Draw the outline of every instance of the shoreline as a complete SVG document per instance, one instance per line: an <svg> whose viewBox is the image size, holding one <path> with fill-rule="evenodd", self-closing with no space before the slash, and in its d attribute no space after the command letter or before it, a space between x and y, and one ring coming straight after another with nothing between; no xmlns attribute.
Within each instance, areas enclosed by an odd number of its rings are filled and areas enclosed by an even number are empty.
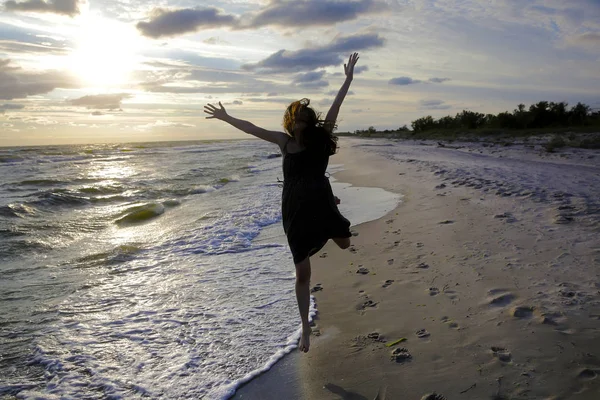
<svg viewBox="0 0 600 400"><path fill-rule="evenodd" d="M292 351L271 370L239 389L234 398L246 399L261 398L319 399L366 398L419 399L426 394L436 392L450 399L517 398L596 399L600 390L600 345L596 339L600 333L600 284L597 267L600 261L594 233L598 227L590 216L591 225L579 224L580 216L573 224L557 224L550 201L503 196L462 185L440 187L442 179L423 163L398 161L352 146L355 141L341 139L342 153L333 162L344 164L345 170L334 174L337 180L359 186L378 187L404 195L402 203L385 217L356 226L351 251L341 251L329 242L313 261L313 285L321 282L323 290L315 294L318 312L310 352L304 356ZM391 360L391 351L403 346L411 356L397 362ZM390 141L378 139L371 146L386 146ZM388 347L384 344L406 337L403 343ZM356 273L359 264L370 271L365 275ZM279 391L294 387L294 393Z"/></svg>

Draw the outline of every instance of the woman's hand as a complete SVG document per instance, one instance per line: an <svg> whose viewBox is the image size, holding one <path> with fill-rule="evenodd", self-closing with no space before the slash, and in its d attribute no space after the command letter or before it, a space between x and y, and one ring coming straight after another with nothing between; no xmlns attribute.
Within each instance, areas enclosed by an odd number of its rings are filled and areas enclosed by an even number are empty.
<svg viewBox="0 0 600 400"><path fill-rule="evenodd" d="M219 104L220 108L218 108L215 106L211 104L207 104L204 108L204 112L210 115L205 118L209 119L214 118L225 121L228 116L228 115L225 109L221 103L221 102L217 103Z"/></svg>
<svg viewBox="0 0 600 400"><path fill-rule="evenodd" d="M348 80L352 80L353 78L354 66L355 68L356 63L359 58L358 53L354 52L356 53L351 54L348 61L348 64L344 64L344 68L346 77Z"/></svg>

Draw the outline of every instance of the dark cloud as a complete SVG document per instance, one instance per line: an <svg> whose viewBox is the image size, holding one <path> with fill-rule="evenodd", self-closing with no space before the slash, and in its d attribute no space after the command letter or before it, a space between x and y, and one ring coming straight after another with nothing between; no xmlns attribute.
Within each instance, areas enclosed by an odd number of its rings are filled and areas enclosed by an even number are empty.
<svg viewBox="0 0 600 400"><path fill-rule="evenodd" d="M7 103L5 104L0 104L0 114L4 114L6 111L13 110L23 109L24 107L24 105L18 104L13 104Z"/></svg>
<svg viewBox="0 0 600 400"><path fill-rule="evenodd" d="M307 89L316 89L328 86L329 85L328 81L322 79L326 71L322 70L320 71L314 71L296 75L293 79L291 83L297 87Z"/></svg>
<svg viewBox="0 0 600 400"><path fill-rule="evenodd" d="M423 81L419 80L416 80L412 78L402 76L404 77L399 77L390 79L388 82L390 84L403 86L401 85L407 85L420 83Z"/></svg>
<svg viewBox="0 0 600 400"><path fill-rule="evenodd" d="M9 0L4 3L5 9L8 11L21 11L30 12L53 13L70 16L74 16L80 13L79 4L83 2L79 0L50 0L46 1L42 0L28 0L20 2Z"/></svg>
<svg viewBox="0 0 600 400"><path fill-rule="evenodd" d="M113 110L121 108L121 101L124 99L130 98L133 96L131 94L123 93L118 93L116 94L88 95L80 98L74 99L69 101L70 104L77 106L81 106L85 107L89 109L102 109Z"/></svg>
<svg viewBox="0 0 600 400"><path fill-rule="evenodd" d="M451 105L445 103L443 100L432 99L430 100L422 100L420 101L420 105L422 109L437 110L442 110L451 108Z"/></svg>
<svg viewBox="0 0 600 400"><path fill-rule="evenodd" d="M355 66L354 72L355 74L359 74L363 72L368 71L369 69L367 65L360 65L356 67Z"/></svg>
<svg viewBox="0 0 600 400"><path fill-rule="evenodd" d="M232 104L237 105L242 105L243 103L242 101L238 100L234 100L232 103Z"/></svg>
<svg viewBox="0 0 600 400"><path fill-rule="evenodd" d="M452 80L449 78L442 78L434 77L429 79L429 82L436 83L441 83Z"/></svg>
<svg viewBox="0 0 600 400"><path fill-rule="evenodd" d="M347 53L351 52L380 47L384 45L384 39L375 33L368 33L349 36L341 36L337 37L330 43L324 46L302 49L296 51L280 50L255 64L247 64L241 67L246 70L256 70L263 73L308 71L319 68L339 65L343 63Z"/></svg>
<svg viewBox="0 0 600 400"><path fill-rule="evenodd" d="M352 1L326 0L306 0L304 1L274 1L264 9L255 14L247 25L254 28L266 26L299 27L322 25L331 25L340 22L352 20L359 18L361 14L383 11L387 6L383 3L378 3L372 0Z"/></svg>
<svg viewBox="0 0 600 400"><path fill-rule="evenodd" d="M9 100L24 98L34 95L45 94L57 88L74 88L78 87L77 80L72 76L66 73L58 71L28 72L23 71L20 67L12 65L10 59L0 59L0 99Z"/></svg>
<svg viewBox="0 0 600 400"><path fill-rule="evenodd" d="M288 27L326 26L340 22L354 20L365 14L379 12L387 10L387 4L373 0L314 0L282 1L275 0L270 2L266 7L255 13L238 16L224 13L219 9L212 7L176 9L170 9L155 8L151 14L148 22L138 22L137 27L144 36L156 38L176 36L205 29L218 28L228 28L233 30L254 29L267 26ZM207 43L215 43L214 38L209 38Z"/></svg>
<svg viewBox="0 0 600 400"><path fill-rule="evenodd" d="M93 116L101 116L106 114L100 111L95 111L90 114Z"/></svg>
<svg viewBox="0 0 600 400"><path fill-rule="evenodd" d="M207 8L169 10L158 8L153 11L149 22L140 22L136 25L139 31L145 36L153 38L169 37L197 31L203 28L233 27L237 23L235 16L223 14L216 8L211 7Z"/></svg>

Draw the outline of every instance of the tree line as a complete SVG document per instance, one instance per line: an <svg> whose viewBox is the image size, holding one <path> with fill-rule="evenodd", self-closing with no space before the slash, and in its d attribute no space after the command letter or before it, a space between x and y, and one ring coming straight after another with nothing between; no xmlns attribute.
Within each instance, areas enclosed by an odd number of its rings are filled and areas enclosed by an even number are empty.
<svg viewBox="0 0 600 400"><path fill-rule="evenodd" d="M411 124L413 133L422 132L433 130L462 129L469 130L483 128L521 129L529 129L600 125L600 111L594 111L587 105L580 102L568 109L568 102L555 102L541 101L532 105L527 109L524 104L520 104L511 112L506 111L498 114L486 114L465 110L453 116L446 116L435 120L431 115L414 120ZM398 129L398 131L408 131L406 125ZM354 133L363 133L358 131Z"/></svg>

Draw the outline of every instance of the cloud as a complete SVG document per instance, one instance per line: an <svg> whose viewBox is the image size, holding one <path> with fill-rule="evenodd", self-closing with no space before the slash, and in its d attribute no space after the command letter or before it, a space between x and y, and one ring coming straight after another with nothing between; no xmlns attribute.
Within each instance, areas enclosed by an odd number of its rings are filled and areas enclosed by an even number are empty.
<svg viewBox="0 0 600 400"><path fill-rule="evenodd" d="M421 83L422 81L420 80L416 80L412 78L403 76L404 77L398 77L390 79L388 82L390 84L404 86L402 85L407 85Z"/></svg>
<svg viewBox="0 0 600 400"><path fill-rule="evenodd" d="M24 105L18 104L13 104L7 103L5 104L0 104L0 114L4 114L6 110L7 111L10 110L14 110L23 109L24 107Z"/></svg>
<svg viewBox="0 0 600 400"><path fill-rule="evenodd" d="M347 52L383 47L385 40L376 33L366 33L347 36L338 36L330 43L326 45L302 49L296 51L280 50L255 64L246 64L241 67L246 70L256 70L263 73L309 71L313 69L339 65L343 63Z"/></svg>
<svg viewBox="0 0 600 400"><path fill-rule="evenodd" d="M135 126L134 129L140 131L147 131L156 128L191 128L195 127L195 125L162 120L158 120L151 123L140 125Z"/></svg>
<svg viewBox="0 0 600 400"><path fill-rule="evenodd" d="M305 0L303 1L272 1L268 7L260 11L253 16L247 26L254 28L266 26L296 27L315 26L328 26L340 22L354 20L358 18L363 14L383 11L387 9L386 4L372 0L351 1L327 0Z"/></svg>
<svg viewBox="0 0 600 400"><path fill-rule="evenodd" d="M427 81L434 83L441 83L452 80L449 78L442 78L435 77L431 78Z"/></svg>
<svg viewBox="0 0 600 400"><path fill-rule="evenodd" d="M106 114L100 111L95 111L90 114L93 116L99 116L106 115Z"/></svg>
<svg viewBox="0 0 600 400"><path fill-rule="evenodd" d="M402 86L407 85L422 83L440 83L451 80L449 78L438 78L436 77L430 78L426 81L419 80L404 76L400 77L393 78L388 81L389 84Z"/></svg>
<svg viewBox="0 0 600 400"><path fill-rule="evenodd" d="M231 45L231 43L225 40L218 37L211 37L204 40L203 39L203 43L214 45Z"/></svg>
<svg viewBox="0 0 600 400"><path fill-rule="evenodd" d="M72 76L64 72L57 71L29 72L23 71L20 67L11 65L11 59L0 59L0 99L9 100L24 98L30 96L48 93L57 88L74 88L78 87L77 80Z"/></svg>
<svg viewBox="0 0 600 400"><path fill-rule="evenodd" d="M447 104L442 100L432 99L428 100L422 100L419 102L422 109L437 110L441 110L448 109L452 107L451 105Z"/></svg>
<svg viewBox="0 0 600 400"><path fill-rule="evenodd" d="M160 8L154 9L149 22L139 22L136 26L142 35L153 38L169 37L176 36L197 31L203 28L233 27L236 23L236 17L231 15L222 14L221 10L211 7L205 8L169 10Z"/></svg>
<svg viewBox="0 0 600 400"><path fill-rule="evenodd" d="M329 85L328 81L322 79L326 71L322 70L320 71L314 71L296 75L293 79L291 83L297 87L308 89L315 89L324 87Z"/></svg>
<svg viewBox="0 0 600 400"><path fill-rule="evenodd" d="M238 16L225 13L214 7L171 9L156 8L151 12L149 22L138 22L137 27L144 36L155 38L179 36L183 34L196 32L204 29L221 28L228 28L234 30L254 29L267 26L287 27L329 26L336 23L358 19L361 15L384 11L389 8L385 3L373 0L299 0L297 1L272 1L265 7L257 12Z"/></svg>
<svg viewBox="0 0 600 400"><path fill-rule="evenodd" d="M354 72L355 74L359 74L363 72L368 71L369 69L367 65L361 65L356 67L355 66Z"/></svg>
<svg viewBox="0 0 600 400"><path fill-rule="evenodd" d="M29 12L52 13L69 16L74 16L80 13L80 4L84 1L76 0L50 0L46 1L42 0L28 0L20 2L9 0L4 3L5 9L8 11L20 11Z"/></svg>
<svg viewBox="0 0 600 400"><path fill-rule="evenodd" d="M11 53L31 53L29 54L51 53L59 55L67 54L69 50L66 48L61 48L53 47L49 45L32 43L26 43L18 41L6 40L0 40L0 52Z"/></svg>
<svg viewBox="0 0 600 400"><path fill-rule="evenodd" d="M600 33L596 32L589 32L587 33L570 37L567 39L567 43L573 45L584 48L588 48L592 50L600 49Z"/></svg>
<svg viewBox="0 0 600 400"><path fill-rule="evenodd" d="M337 96L338 92L338 90L332 90L326 93L325 94L325 95L330 96ZM351 90L347 92L347 96L354 95L355 93Z"/></svg>
<svg viewBox="0 0 600 400"><path fill-rule="evenodd" d="M89 109L102 109L115 110L121 108L121 101L124 99L131 98L132 94L122 93L116 94L89 95L79 98L68 101L73 105L78 106L83 106Z"/></svg>

